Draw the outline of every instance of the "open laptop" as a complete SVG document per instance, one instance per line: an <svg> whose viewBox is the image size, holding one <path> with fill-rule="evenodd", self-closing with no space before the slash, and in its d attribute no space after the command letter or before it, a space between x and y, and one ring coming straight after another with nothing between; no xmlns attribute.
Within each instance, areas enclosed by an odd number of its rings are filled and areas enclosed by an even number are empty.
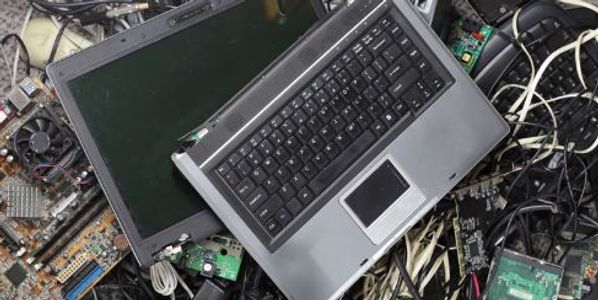
<svg viewBox="0 0 598 300"><path fill-rule="evenodd" d="M200 123L205 121L318 21L317 13L310 1L286 0L283 7L278 7L278 0L224 1L197 0L181 6L76 54L49 66L47 70L76 132L95 170L99 180L140 264L147 267L165 256L163 250L169 245L187 240L199 241L225 228L170 161L170 154L181 146L179 138Z"/></svg>
<svg viewBox="0 0 598 300"><path fill-rule="evenodd" d="M336 298L365 272L407 230L423 216L508 133L507 125L408 1L400 0L355 0L340 8L251 84L198 129L193 146L172 156L174 162L207 203L284 293L290 299L319 299Z"/></svg>

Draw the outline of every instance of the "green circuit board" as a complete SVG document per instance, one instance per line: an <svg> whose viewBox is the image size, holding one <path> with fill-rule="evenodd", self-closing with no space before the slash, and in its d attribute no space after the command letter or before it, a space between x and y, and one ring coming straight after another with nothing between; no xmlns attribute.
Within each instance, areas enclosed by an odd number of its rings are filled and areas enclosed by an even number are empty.
<svg viewBox="0 0 598 300"><path fill-rule="evenodd" d="M464 19L459 19L451 26L451 30L449 36L449 41L448 45L456 59L459 61L467 73L471 73L483 51L489 39L494 31L493 27L486 25L480 25L474 24Z"/></svg>
<svg viewBox="0 0 598 300"><path fill-rule="evenodd" d="M507 299L520 300L556 300L558 296L563 272L563 267L530 257L505 249L498 263L493 263L493 268L497 268L486 299L491 300L503 300Z"/></svg>
<svg viewBox="0 0 598 300"><path fill-rule="evenodd" d="M223 236L215 235L199 243L189 243L184 246L182 252L170 257L170 261L186 268L191 271L198 272L202 275L210 278L215 276L224 279L232 281L236 281L241 267L243 255L243 248L239 242L232 238Z"/></svg>

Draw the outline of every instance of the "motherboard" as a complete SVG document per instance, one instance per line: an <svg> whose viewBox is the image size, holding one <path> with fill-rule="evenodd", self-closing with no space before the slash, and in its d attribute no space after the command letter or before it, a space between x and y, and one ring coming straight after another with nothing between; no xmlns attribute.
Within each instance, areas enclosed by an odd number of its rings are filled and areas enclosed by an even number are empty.
<svg viewBox="0 0 598 300"><path fill-rule="evenodd" d="M0 299L65 299L72 300L81 298L129 252L128 242L118 225L115 216L94 177L94 171L86 158L59 102L54 95L45 85L35 78L26 78L0 101Z"/></svg>

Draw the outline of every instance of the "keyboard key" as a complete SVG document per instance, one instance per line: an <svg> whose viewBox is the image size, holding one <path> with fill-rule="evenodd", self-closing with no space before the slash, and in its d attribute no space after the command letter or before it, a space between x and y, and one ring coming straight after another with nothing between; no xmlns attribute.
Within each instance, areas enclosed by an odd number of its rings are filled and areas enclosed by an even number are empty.
<svg viewBox="0 0 598 300"><path fill-rule="evenodd" d="M381 118L385 125L390 128L391 127L398 121L398 119L395 114L389 111L389 112L384 113Z"/></svg>
<svg viewBox="0 0 598 300"><path fill-rule="evenodd" d="M286 209L282 208L275 214L275 218L278 222L280 224L284 227L286 225L291 221L293 217L292 216Z"/></svg>
<svg viewBox="0 0 598 300"><path fill-rule="evenodd" d="M399 78L393 83L389 89L390 95L397 99L404 93L406 89L416 82L417 82L420 76L419 72L415 69L412 68L407 71Z"/></svg>
<svg viewBox="0 0 598 300"><path fill-rule="evenodd" d="M386 131L387 128L386 127L380 120L376 120L370 127L375 134L375 135L379 137L383 135Z"/></svg>
<svg viewBox="0 0 598 300"><path fill-rule="evenodd" d="M374 61L372 65L377 72L380 73L384 72L388 66L387 62L381 56Z"/></svg>
<svg viewBox="0 0 598 300"><path fill-rule="evenodd" d="M295 173L299 172L302 166L301 162L299 160L296 156L292 156L292 157L288 159L286 163L284 165L290 170L291 174L295 174Z"/></svg>
<svg viewBox="0 0 598 300"><path fill-rule="evenodd" d="M312 161L314 164L318 169L322 169L327 165L329 161L326 155L322 153L318 153L313 157Z"/></svg>
<svg viewBox="0 0 598 300"><path fill-rule="evenodd" d="M260 165L264 160L257 150L252 150L247 156L247 161L249 161L249 164L254 168Z"/></svg>
<svg viewBox="0 0 598 300"><path fill-rule="evenodd" d="M368 83L362 76L355 78L351 83L352 88L358 93L362 93L364 89L368 87Z"/></svg>
<svg viewBox="0 0 598 300"><path fill-rule="evenodd" d="M365 51L361 51L357 56L358 60L362 63L363 66L368 66L373 60L373 58L371 54L366 50Z"/></svg>
<svg viewBox="0 0 598 300"><path fill-rule="evenodd" d="M267 156L271 155L274 150L274 146L267 140L265 140L259 145L258 149L259 148L263 156Z"/></svg>
<svg viewBox="0 0 598 300"><path fill-rule="evenodd" d="M402 30L398 24L393 24L395 25L391 25L387 30L390 34L392 36L396 39L398 39L402 36L403 32Z"/></svg>
<svg viewBox="0 0 598 300"><path fill-rule="evenodd" d="M256 212L256 214L258 218L261 222L265 222L273 216L278 210L284 206L284 203L281 198L277 195L272 195L261 207L260 206Z"/></svg>
<svg viewBox="0 0 598 300"><path fill-rule="evenodd" d="M391 39L389 35L385 33L383 33L383 34L377 37L368 47L368 49L374 54L372 55L378 56L384 49L390 45L391 41Z"/></svg>
<svg viewBox="0 0 598 300"><path fill-rule="evenodd" d="M317 136L313 136L308 143L314 152L318 152L324 147L324 143L320 137L316 135Z"/></svg>
<svg viewBox="0 0 598 300"><path fill-rule="evenodd" d="M335 134L334 130L328 126L326 125L320 129L319 134L324 142L326 143L331 141L334 138Z"/></svg>
<svg viewBox="0 0 598 300"><path fill-rule="evenodd" d="M396 114L400 117L401 117L409 113L410 111L408 106L401 100L397 100L393 105L393 109Z"/></svg>
<svg viewBox="0 0 598 300"><path fill-rule="evenodd" d="M377 117L381 115L384 111L378 104L374 103L372 103L367 109L367 110L372 116Z"/></svg>
<svg viewBox="0 0 598 300"><path fill-rule="evenodd" d="M236 153L234 153L228 158L228 162L232 167L236 166L239 161L241 161L242 158L240 154Z"/></svg>
<svg viewBox="0 0 598 300"><path fill-rule="evenodd" d="M295 189L290 183L286 183L280 188L279 193L282 199L286 201L288 201L296 194L296 190Z"/></svg>
<svg viewBox="0 0 598 300"><path fill-rule="evenodd" d="M352 105L347 105L343 111L341 113L343 117L344 117L347 122L352 121L357 115L357 113Z"/></svg>
<svg viewBox="0 0 598 300"><path fill-rule="evenodd" d="M324 148L324 152L328 157L331 161L332 160L337 156L339 155L341 151L335 143L328 143Z"/></svg>
<svg viewBox="0 0 598 300"><path fill-rule="evenodd" d="M308 187L316 194L320 194L325 189L344 172L348 165L347 162L351 162L354 161L362 155L376 140L375 136L371 131L367 130L347 148L334 160L331 163L328 167L321 172L309 183ZM299 192L299 199L305 203L302 199L303 190Z"/></svg>
<svg viewBox="0 0 598 300"><path fill-rule="evenodd" d="M248 142L239 147L238 153L243 157L247 156L252 149L252 147Z"/></svg>
<svg viewBox="0 0 598 300"><path fill-rule="evenodd" d="M278 232L279 233L282 228L273 218L265 223L265 227L268 232L271 236L275 236Z"/></svg>
<svg viewBox="0 0 598 300"><path fill-rule="evenodd" d="M347 71L343 69L336 75L336 79L338 80L341 85L347 85L352 79L351 75Z"/></svg>
<svg viewBox="0 0 598 300"><path fill-rule="evenodd" d="M403 52L397 45L393 43L393 44L388 47L382 54L388 63L391 63L395 61Z"/></svg>
<svg viewBox="0 0 598 300"><path fill-rule="evenodd" d="M273 155L280 164L284 163L290 156L288 152L285 148L281 147L280 147L276 149Z"/></svg>
<svg viewBox="0 0 598 300"><path fill-rule="evenodd" d="M260 188L257 189L247 198L246 203L249 209L253 212L255 212L266 200L268 196L268 195L264 189L260 187Z"/></svg>
<svg viewBox="0 0 598 300"><path fill-rule="evenodd" d="M268 137L271 133L273 129L268 125L264 125L260 130L260 133L263 138L264 138Z"/></svg>
<svg viewBox="0 0 598 300"><path fill-rule="evenodd" d="M225 175L229 170L230 172L231 168L229 164L225 162L219 166L217 170L220 175Z"/></svg>
<svg viewBox="0 0 598 300"><path fill-rule="evenodd" d="M289 104L284 107L279 114L283 119L287 119L292 116L293 112L294 112L294 108Z"/></svg>
<svg viewBox="0 0 598 300"><path fill-rule="evenodd" d="M296 110L300 108L303 105L304 101L301 97L297 97L293 99L290 104L293 109Z"/></svg>
<svg viewBox="0 0 598 300"><path fill-rule="evenodd" d="M272 176L267 179L266 180L262 185L266 190L269 194L273 194L275 192L279 189L280 185L277 179L273 176Z"/></svg>
<svg viewBox="0 0 598 300"><path fill-rule="evenodd" d="M362 113L356 118L356 122L363 128L368 128L371 123L372 123L373 119L366 113Z"/></svg>
<svg viewBox="0 0 598 300"><path fill-rule="evenodd" d="M379 23L382 27L383 28L387 28L394 24L394 21L391 16L388 15L384 17L379 21Z"/></svg>
<svg viewBox="0 0 598 300"><path fill-rule="evenodd" d="M256 187L253 181L248 177L244 179L236 186L235 191L238 196L242 199L247 199L250 194L254 191Z"/></svg>
<svg viewBox="0 0 598 300"><path fill-rule="evenodd" d="M420 59L422 57L421 53L418 49L414 48L410 48L407 52L407 55L409 58L413 63L417 63Z"/></svg>
<svg viewBox="0 0 598 300"><path fill-rule="evenodd" d="M229 171L224 177L224 178L229 185L229 186L234 187L240 182L240 179L237 174L233 171Z"/></svg>
<svg viewBox="0 0 598 300"><path fill-rule="evenodd" d="M378 75L375 70L371 67L367 67L361 74L362 77L369 83L370 83L376 79Z"/></svg>
<svg viewBox="0 0 598 300"><path fill-rule="evenodd" d="M396 80L402 75L404 74L407 69L410 65L409 59L405 56L403 56L386 70L384 74L390 82L394 82Z"/></svg>
<svg viewBox="0 0 598 300"><path fill-rule="evenodd" d="M285 182L289 180L290 179L292 175L288 168L284 165L275 171L275 175L277 179L281 182Z"/></svg>
<svg viewBox="0 0 598 300"><path fill-rule="evenodd" d="M303 146L297 153L297 157L303 161L303 162L307 162L310 161L314 154L310 147L306 146Z"/></svg>
<svg viewBox="0 0 598 300"><path fill-rule="evenodd" d="M322 88L324 84L324 80L318 77L319 78L314 79L314 80L310 85L310 87L314 90L312 91L317 91L321 89Z"/></svg>
<svg viewBox="0 0 598 300"><path fill-rule="evenodd" d="M352 122L348 124L346 130L347 135L352 139L354 139L358 137L361 133L361 127L354 122Z"/></svg>
<svg viewBox="0 0 598 300"><path fill-rule="evenodd" d="M244 159L237 164L236 168L235 168L238 174L242 177L248 176L251 173L252 169L250 165Z"/></svg>
<svg viewBox="0 0 598 300"><path fill-rule="evenodd" d="M299 192L297 196L298 200L304 205L307 205L313 201L315 197L314 196L313 192L307 186L300 191Z"/></svg>
<svg viewBox="0 0 598 300"><path fill-rule="evenodd" d="M307 123L306 126L312 132L316 132L323 126L324 122L317 116L314 116L310 118Z"/></svg>
<svg viewBox="0 0 598 300"><path fill-rule="evenodd" d="M426 71L430 70L430 66L427 60L422 58L416 64L417 68L423 73L428 72Z"/></svg>
<svg viewBox="0 0 598 300"><path fill-rule="evenodd" d="M291 137L285 141L285 145L288 150L292 153L296 152L299 148L300 150L301 145L298 140L294 137Z"/></svg>
<svg viewBox="0 0 598 300"><path fill-rule="evenodd" d="M383 92L387 90L390 85L390 83L386 78L381 76L376 81L375 79L374 85L378 90L379 92Z"/></svg>
<svg viewBox="0 0 598 300"><path fill-rule="evenodd" d="M307 116L303 110L302 109L298 109L293 115L292 117L291 117L294 122L299 126L303 124L307 121Z"/></svg>
<svg viewBox="0 0 598 300"><path fill-rule="evenodd" d="M261 135L259 134L255 134L249 141L250 145L254 148L258 147L258 146L262 141L263 140Z"/></svg>
<svg viewBox="0 0 598 300"><path fill-rule="evenodd" d="M274 129L279 127L282 124L283 120L281 116L277 115L276 115L269 121L269 125Z"/></svg>
<svg viewBox="0 0 598 300"><path fill-rule="evenodd" d="M315 165L311 162L306 162L301 171L303 175L308 179L306 180L311 180L318 172L318 171Z"/></svg>
<svg viewBox="0 0 598 300"><path fill-rule="evenodd" d="M346 123L342 117L340 116L336 116L332 121L331 119L330 125L336 132L340 132L343 131Z"/></svg>
<svg viewBox="0 0 598 300"><path fill-rule="evenodd" d="M363 93L364 97L370 102L374 101L378 96L379 93L378 92L373 86L369 86ZM367 104L366 107L367 109ZM366 108L361 108L364 109Z"/></svg>
<svg viewBox="0 0 598 300"><path fill-rule="evenodd" d="M291 179L291 182L297 190L298 190L304 187L307 183L307 181L304 176L298 173L299 174L295 174Z"/></svg>
<svg viewBox="0 0 598 300"><path fill-rule="evenodd" d="M400 37L398 42L401 48L406 51L412 47L412 43L410 39L405 35L404 35Z"/></svg>
<svg viewBox="0 0 598 300"><path fill-rule="evenodd" d="M313 99L317 104L321 106L327 104L330 99L330 96L323 90L319 90L315 95Z"/></svg>
<svg viewBox="0 0 598 300"><path fill-rule="evenodd" d="M297 127L292 120L288 119L280 126L280 130L288 137L292 136L296 130L297 128Z"/></svg>
<svg viewBox="0 0 598 300"><path fill-rule="evenodd" d="M283 144L286 139L286 136L278 129L277 129L273 131L269 138L269 139L272 143L273 147L277 147Z"/></svg>
<svg viewBox="0 0 598 300"><path fill-rule="evenodd" d="M292 198L286 205L286 207L290 213L296 216L302 211L303 207L303 206L300 201L296 198Z"/></svg>
<svg viewBox="0 0 598 300"><path fill-rule="evenodd" d="M312 133L306 126L303 126L297 130L297 134L296 135L299 140L300 141L305 144L306 143L311 139Z"/></svg>
<svg viewBox="0 0 598 300"><path fill-rule="evenodd" d="M359 61L355 60L351 62L346 66L347 71L354 77L358 76L363 70L364 69L362 64Z"/></svg>
<svg viewBox="0 0 598 300"><path fill-rule="evenodd" d="M308 87L301 92L301 96L304 100L308 100L309 99L313 96L314 92L310 87Z"/></svg>
<svg viewBox="0 0 598 300"><path fill-rule="evenodd" d="M318 114L324 123L326 123L330 121L334 116L333 112L332 111L329 106L323 106L318 112ZM317 129L316 130L312 130L312 131L316 131Z"/></svg>
<svg viewBox="0 0 598 300"><path fill-rule="evenodd" d="M304 112L308 115L312 115L315 114L318 108L318 107L313 100L309 100L305 102L302 108Z"/></svg>
<svg viewBox="0 0 598 300"><path fill-rule="evenodd" d="M271 174L273 173L277 170L279 166L277 162L271 157L267 157L263 162L262 168L269 174Z"/></svg>
<svg viewBox="0 0 598 300"><path fill-rule="evenodd" d="M335 141L340 148L342 149L346 147L351 144L351 141L349 137L346 132L341 132L340 134L335 137Z"/></svg>
<svg viewBox="0 0 598 300"><path fill-rule="evenodd" d="M329 94L333 95L337 94L341 87L334 79L331 79L331 80L327 82L324 88Z"/></svg>

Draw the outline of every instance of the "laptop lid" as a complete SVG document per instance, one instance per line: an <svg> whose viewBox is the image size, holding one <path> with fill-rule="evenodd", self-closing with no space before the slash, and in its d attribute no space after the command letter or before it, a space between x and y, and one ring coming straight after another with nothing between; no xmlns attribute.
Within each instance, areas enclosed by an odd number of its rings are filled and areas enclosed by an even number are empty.
<svg viewBox="0 0 598 300"><path fill-rule="evenodd" d="M48 67L48 72L98 177L139 262L146 267L153 263L153 255L165 246L175 242L184 234L194 240L200 240L222 229L221 224L171 163L168 156L181 145L179 139L191 128L206 121L230 99L310 28L317 20L317 15L309 0L287 0L281 9L277 0L244 1L193 1Z"/></svg>

